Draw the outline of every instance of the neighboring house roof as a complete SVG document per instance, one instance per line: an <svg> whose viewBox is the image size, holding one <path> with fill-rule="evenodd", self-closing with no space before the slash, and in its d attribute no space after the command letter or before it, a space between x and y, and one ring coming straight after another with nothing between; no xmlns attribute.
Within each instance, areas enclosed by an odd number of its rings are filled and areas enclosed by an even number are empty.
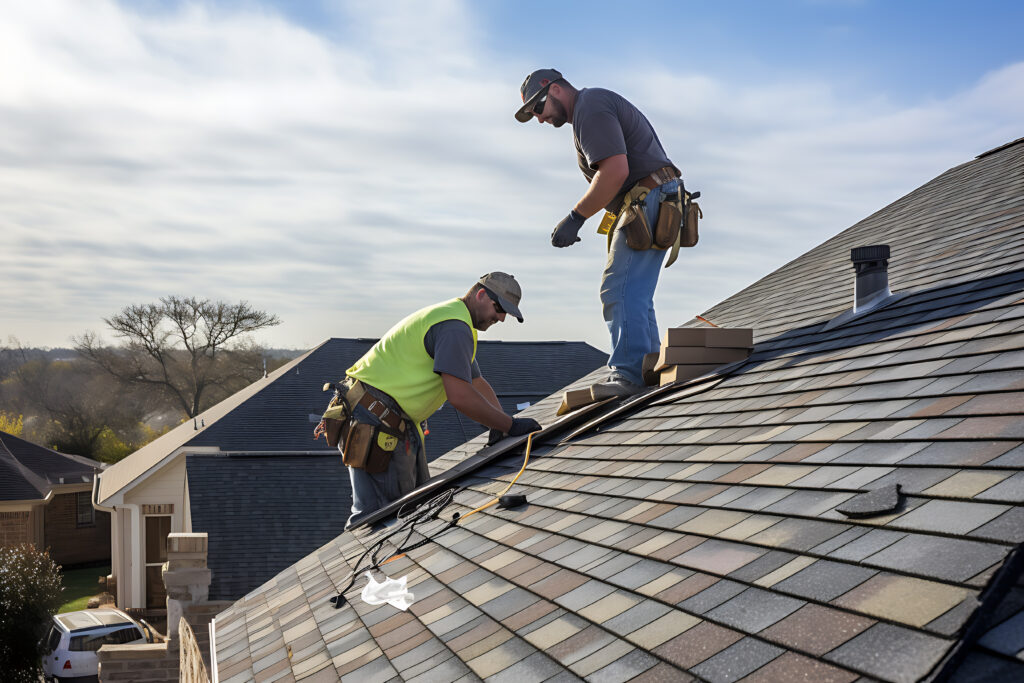
<svg viewBox="0 0 1024 683"><path fill-rule="evenodd" d="M77 455L64 454L38 445L4 432L0 432L0 501L42 500L46 498L54 485L92 482L94 470L101 467L99 462Z"/></svg>
<svg viewBox="0 0 1024 683"><path fill-rule="evenodd" d="M314 442L312 432L331 395L322 391L323 383L343 379L345 371L375 343L376 339L347 339L333 338L231 396L140 449L104 472L99 483L99 502L103 502L158 466L170 455L190 449L217 449L221 451L294 453L331 452L323 439ZM483 375L488 378L506 409L514 409L517 403L538 400L564 384L605 363L607 355L582 342L505 342L480 340L477 356ZM431 433L427 440L428 456L441 454L481 432L481 427L458 416L453 410L444 409L429 420ZM541 378L514 368L543 367L544 374Z"/></svg>
<svg viewBox="0 0 1024 683"><path fill-rule="evenodd" d="M221 683L290 674L299 680L471 680L732 681L919 681L954 672L952 680L969 680L980 655L995 659L1009 678L1021 678L1022 629L989 630L998 645L968 652L963 669L954 670L963 646L1008 615L993 612L1019 577L1024 515L1024 144L1014 144L957 166L703 314L719 326L756 328L756 346L749 360L689 384L664 387L605 411L563 442L540 443L514 490L528 495L528 506L511 510L492 507L385 567L389 577L405 576L416 601L407 612L361 600L362 577L339 610L328 600L347 583L356 558L383 533L357 529L326 544L219 614L215 622L215 664ZM890 283L901 299L827 332L824 325L852 304L851 247L891 244ZM464 514L502 490L521 466L522 453L512 453L458 480L466 487L433 530L454 510ZM903 488L895 512L861 518L839 512L863 492L897 483ZM432 469L469 468L464 454L482 446L479 440L433 462ZM524 413L550 423L557 400L552 396Z"/></svg>
<svg viewBox="0 0 1024 683"><path fill-rule="evenodd" d="M186 459L192 529L210 534L208 563L213 573L210 594L213 599L235 599L272 577L275 573L341 533L352 507L349 477L337 450L311 440L310 414L318 419L330 395L322 392L323 381L337 378L375 342L371 340L331 339L263 389L188 441L185 446L219 446L222 451L239 451L229 456L206 453L189 454ZM507 412L518 412L517 404L537 402L558 388L605 363L607 356L582 342L496 342L480 340L477 360ZM429 420L428 453L439 455L479 434L483 428L447 405ZM301 455L295 451L317 449L322 452Z"/></svg>
<svg viewBox="0 0 1024 683"><path fill-rule="evenodd" d="M317 349L313 349L239 391L200 414L193 420L188 420L116 463L101 474L97 486L96 499L101 505L130 485L137 483L141 477L153 471L170 456L179 453L184 446L197 437L197 433L210 428L220 419L271 385L277 379L290 373Z"/></svg>
<svg viewBox="0 0 1024 683"><path fill-rule="evenodd" d="M208 565L212 573L209 597L214 600L236 599L271 578L281 570L341 533L350 514L351 500L348 472L336 451L332 454L281 456L235 454L231 455L188 455L186 461L193 531L208 533L209 538Z"/></svg>

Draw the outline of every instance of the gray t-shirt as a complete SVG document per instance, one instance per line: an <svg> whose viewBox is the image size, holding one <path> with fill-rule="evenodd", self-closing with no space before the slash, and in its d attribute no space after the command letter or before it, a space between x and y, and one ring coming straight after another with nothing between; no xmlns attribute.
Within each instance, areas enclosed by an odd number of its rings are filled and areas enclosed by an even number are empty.
<svg viewBox="0 0 1024 683"><path fill-rule="evenodd" d="M672 165L650 122L636 107L617 93L601 88L587 88L579 91L575 102L572 126L579 167L589 182L596 173L598 163L612 156L626 154L630 173L618 195L606 209L616 212L621 202L621 195L638 181L663 167Z"/></svg>
<svg viewBox="0 0 1024 683"><path fill-rule="evenodd" d="M478 364L473 358L473 343L472 332L468 325L462 320L451 319L437 323L430 327L424 338L424 348L434 361L433 371L438 374L445 373L468 382L481 375Z"/></svg>

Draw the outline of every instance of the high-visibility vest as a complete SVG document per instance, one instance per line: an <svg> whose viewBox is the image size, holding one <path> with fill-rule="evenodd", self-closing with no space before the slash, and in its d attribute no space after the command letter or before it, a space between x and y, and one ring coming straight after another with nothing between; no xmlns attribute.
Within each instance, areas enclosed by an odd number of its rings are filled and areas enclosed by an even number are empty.
<svg viewBox="0 0 1024 683"><path fill-rule="evenodd" d="M391 328L369 351L347 370L346 374L381 390L393 397L405 413L418 425L440 408L446 399L442 378L433 369L434 362L424 347L425 336L433 325L448 320L460 320L466 323L472 334L474 360L477 348L477 331L473 326L469 310L460 298L423 308L411 314Z"/></svg>

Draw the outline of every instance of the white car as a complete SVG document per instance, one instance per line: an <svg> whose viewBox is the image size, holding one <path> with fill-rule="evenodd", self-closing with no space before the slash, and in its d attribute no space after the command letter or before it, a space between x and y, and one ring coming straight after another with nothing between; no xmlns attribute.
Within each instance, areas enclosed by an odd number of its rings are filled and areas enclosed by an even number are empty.
<svg viewBox="0 0 1024 683"><path fill-rule="evenodd" d="M64 683L95 683L98 679L98 649L106 644L129 644L154 642L154 631L145 621L137 622L122 611L112 608L99 608L53 615L50 629L44 639L43 671L46 680Z"/></svg>

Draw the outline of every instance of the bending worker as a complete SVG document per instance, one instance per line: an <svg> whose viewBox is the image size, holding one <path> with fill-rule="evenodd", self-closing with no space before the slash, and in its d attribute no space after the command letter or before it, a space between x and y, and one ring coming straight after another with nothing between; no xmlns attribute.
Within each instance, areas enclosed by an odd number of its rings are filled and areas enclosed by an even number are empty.
<svg viewBox="0 0 1024 683"><path fill-rule="evenodd" d="M641 202L648 226L657 224L660 201L677 194L681 173L669 160L650 122L633 104L614 92L598 88L575 89L556 69L541 69L529 74L521 86L522 104L515 117L524 124L534 118L557 128L570 123L579 166L590 186L552 233L550 242L561 249L580 241L578 234L585 221L604 208L611 214L622 214L623 200L631 190L649 191ZM627 244L627 230L613 226L600 292L604 317L611 335L610 374L607 381L593 386L594 398L635 394L643 389L641 369L644 354L658 350L660 344L654 308L654 293L666 251L660 248L634 248Z"/></svg>
<svg viewBox="0 0 1024 683"><path fill-rule="evenodd" d="M343 430L339 440L345 463L349 468L353 494L352 519L385 506L425 483L429 477L421 424L446 401L469 418L501 433L516 436L539 430L541 426L532 418L514 418L504 412L493 389L481 374L476 360L477 334L511 315L523 322L519 307L521 288L513 276L498 271L482 276L463 297L445 301L414 312L393 327L346 372L346 380L337 389L351 409L353 427ZM363 428L356 422L368 424L377 429Z"/></svg>

